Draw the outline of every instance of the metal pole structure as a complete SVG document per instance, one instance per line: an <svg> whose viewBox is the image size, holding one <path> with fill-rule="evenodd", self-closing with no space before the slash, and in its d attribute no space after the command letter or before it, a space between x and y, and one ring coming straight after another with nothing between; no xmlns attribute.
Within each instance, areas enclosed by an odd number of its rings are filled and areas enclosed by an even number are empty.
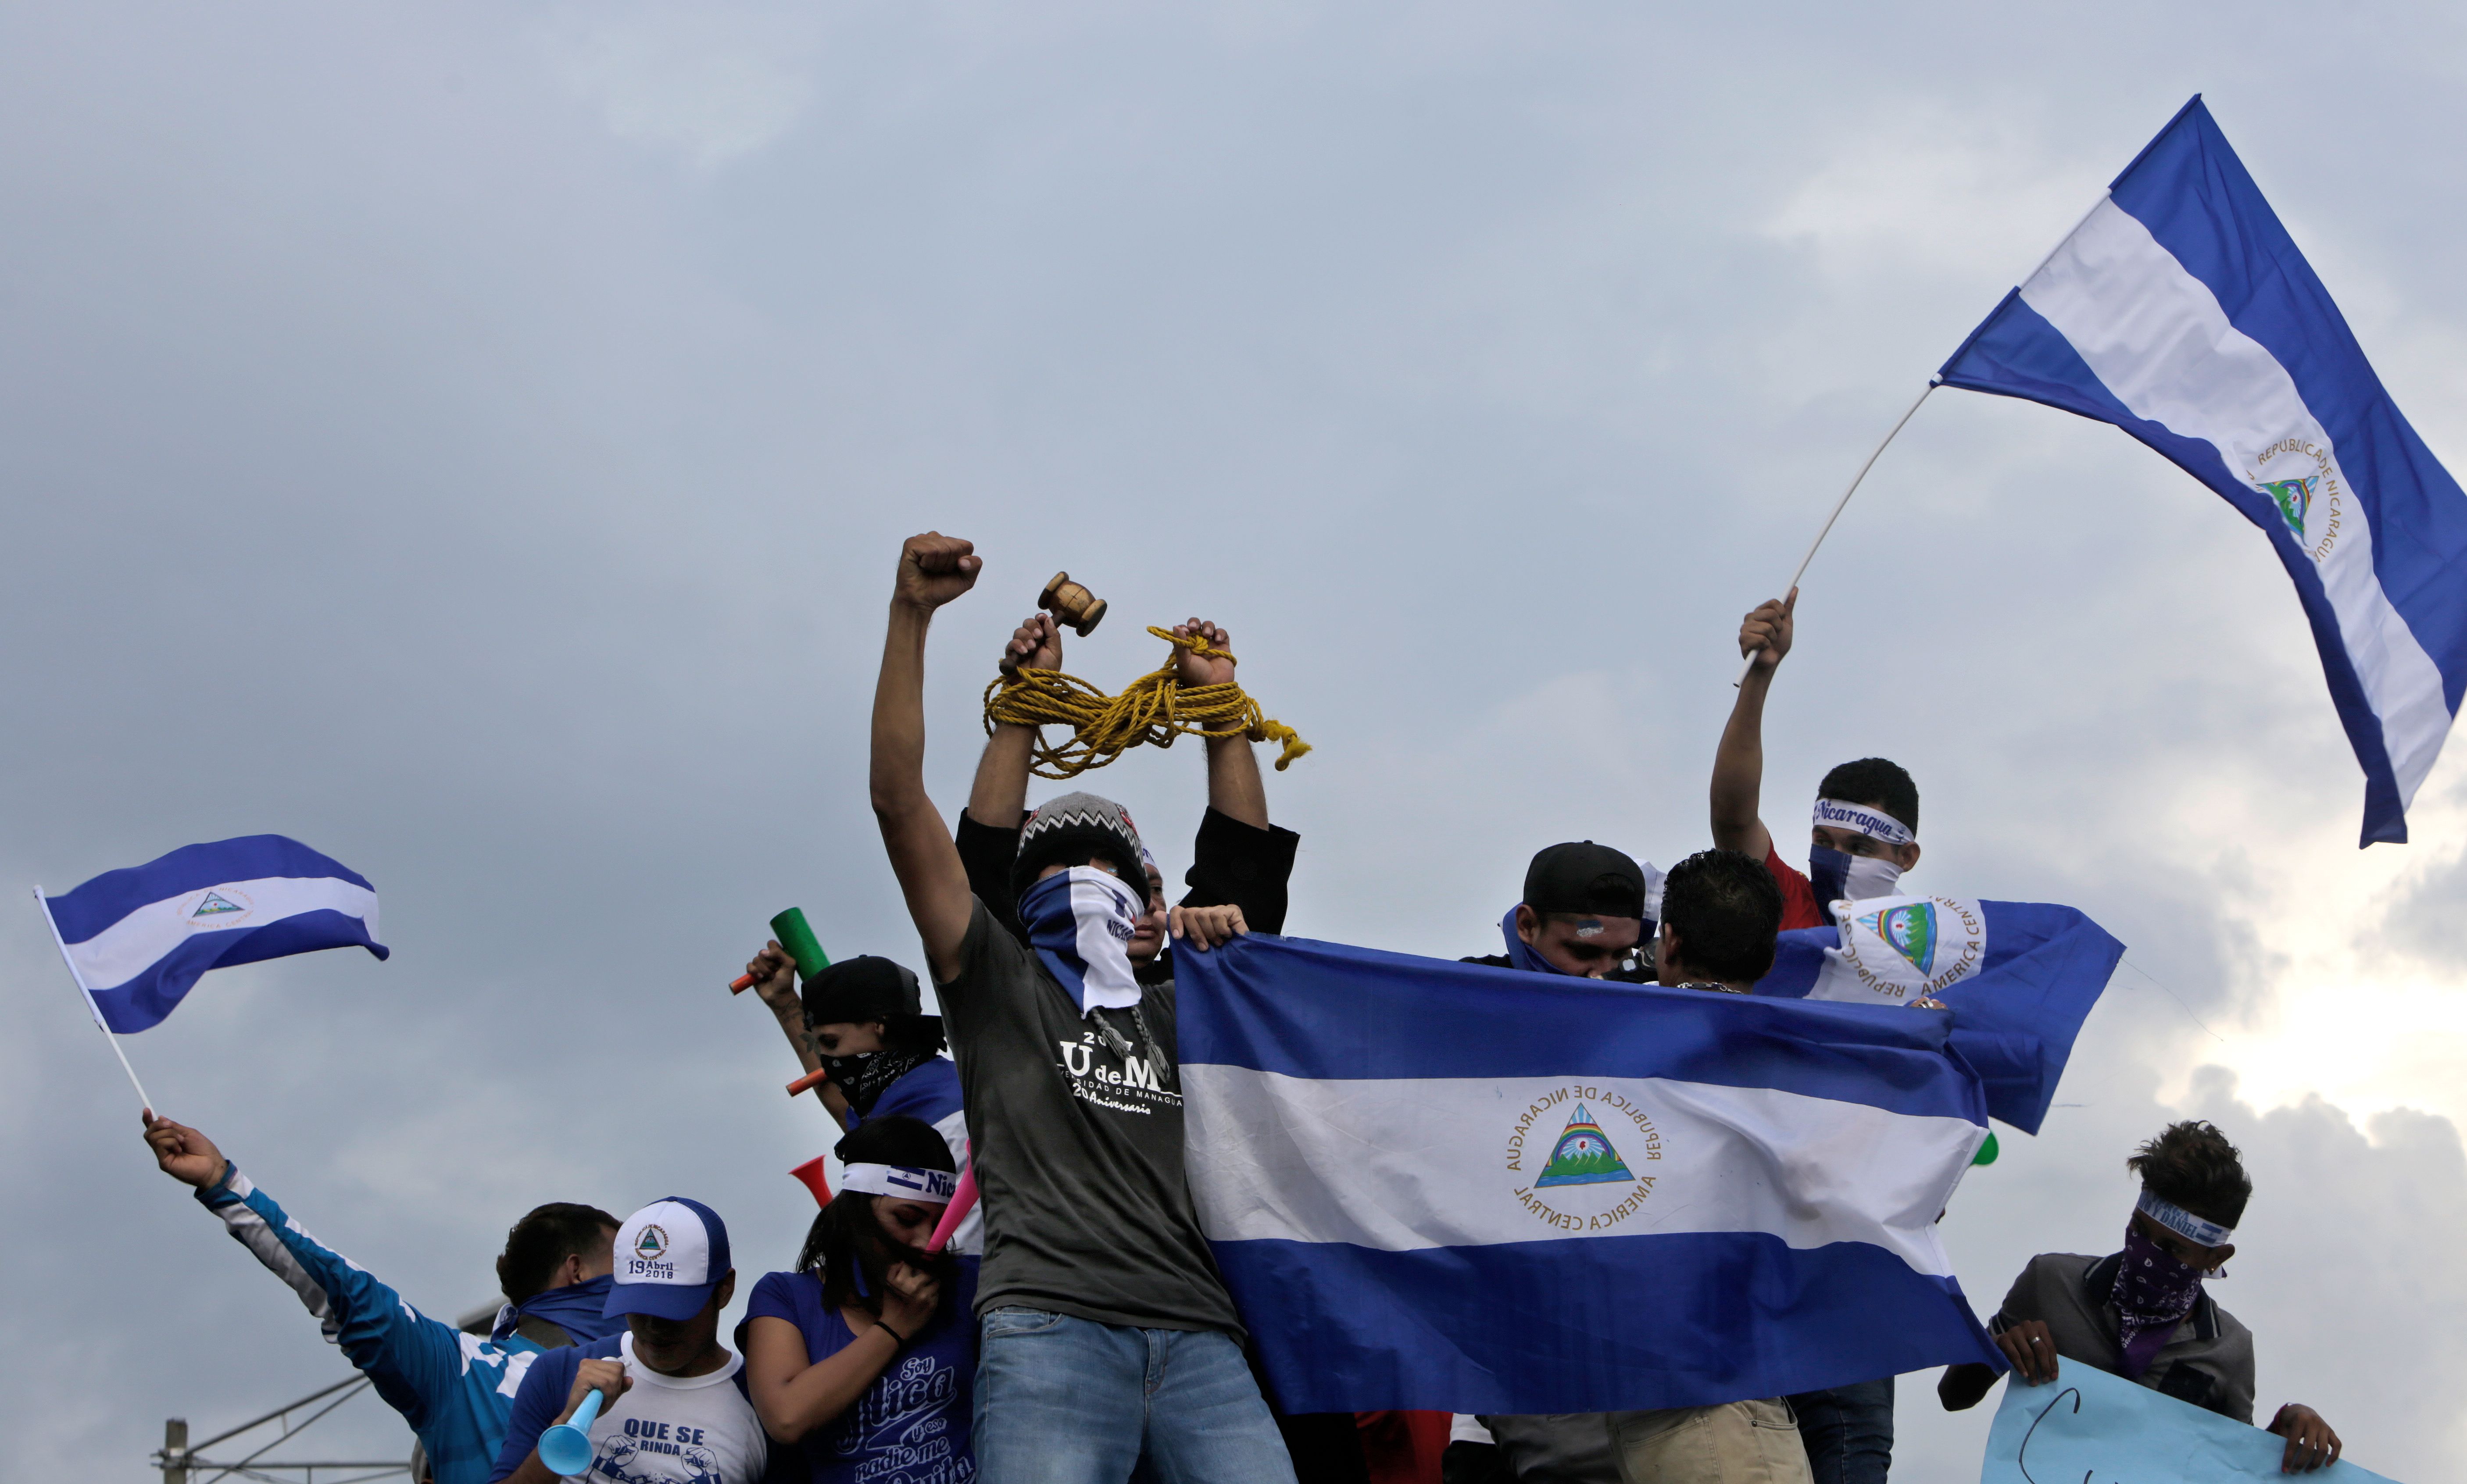
<svg viewBox="0 0 2467 1484"><path fill-rule="evenodd" d="M191 1473L187 1466L189 1428L185 1418L169 1418L165 1424L164 1446L161 1453L163 1484L190 1484Z"/></svg>
<svg viewBox="0 0 2467 1484"><path fill-rule="evenodd" d="M151 1103L120 1044L119 1038L110 1030L64 941L41 888L37 885L34 889L34 896L74 981L84 998L97 1027L106 1038L139 1097L142 1110L149 1115L152 1112Z"/></svg>

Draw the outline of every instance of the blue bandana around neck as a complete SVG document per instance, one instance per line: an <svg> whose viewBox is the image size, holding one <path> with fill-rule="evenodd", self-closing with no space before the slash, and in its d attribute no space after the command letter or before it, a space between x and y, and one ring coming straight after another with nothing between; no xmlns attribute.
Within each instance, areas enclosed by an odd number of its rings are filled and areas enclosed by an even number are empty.
<svg viewBox="0 0 2467 1484"><path fill-rule="evenodd" d="M1543 973L1566 977L1566 972L1541 955L1519 935L1516 924L1517 908L1511 907L1504 917L1501 925L1507 955L1513 967L1529 972Z"/></svg>
<svg viewBox="0 0 2467 1484"><path fill-rule="evenodd" d="M1127 946L1144 911L1144 894L1135 897L1126 885L1109 873L1090 866L1076 866L1034 884L1019 900L1018 911L1034 952L1085 1016L1098 1009L1138 1006L1143 995L1127 956Z"/></svg>
<svg viewBox="0 0 2467 1484"><path fill-rule="evenodd" d="M542 1291L521 1305L502 1306L490 1335L491 1341L502 1344L524 1317L537 1316L560 1327L578 1344L585 1344L623 1332L627 1327L624 1316L608 1317L602 1313L613 1285L613 1274L602 1274L582 1282Z"/></svg>

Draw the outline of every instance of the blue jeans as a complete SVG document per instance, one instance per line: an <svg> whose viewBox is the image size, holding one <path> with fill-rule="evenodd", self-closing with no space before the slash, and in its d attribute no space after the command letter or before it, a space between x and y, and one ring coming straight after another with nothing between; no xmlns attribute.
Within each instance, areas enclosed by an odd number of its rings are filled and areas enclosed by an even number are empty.
<svg viewBox="0 0 2467 1484"><path fill-rule="evenodd" d="M1894 1380L1890 1378L1795 1395L1788 1399L1798 1418L1815 1484L1887 1484L1893 1438Z"/></svg>
<svg viewBox="0 0 2467 1484"><path fill-rule="evenodd" d="M982 1484L1125 1484L1136 1468L1158 1484L1295 1484L1287 1449L1235 1341L1215 1332L1118 1327L1025 1307L1007 1306L983 1315L971 1438Z"/></svg>

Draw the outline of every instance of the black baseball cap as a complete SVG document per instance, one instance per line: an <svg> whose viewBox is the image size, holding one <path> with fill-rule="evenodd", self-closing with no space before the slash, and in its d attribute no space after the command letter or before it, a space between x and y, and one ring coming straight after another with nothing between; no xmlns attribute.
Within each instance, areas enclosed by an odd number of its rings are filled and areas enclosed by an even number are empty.
<svg viewBox="0 0 2467 1484"><path fill-rule="evenodd" d="M1645 917L1646 886L1644 872L1634 859L1616 849L1585 841L1554 844L1537 853L1528 867L1524 886L1524 904L1537 912L1571 912L1641 919Z"/></svg>

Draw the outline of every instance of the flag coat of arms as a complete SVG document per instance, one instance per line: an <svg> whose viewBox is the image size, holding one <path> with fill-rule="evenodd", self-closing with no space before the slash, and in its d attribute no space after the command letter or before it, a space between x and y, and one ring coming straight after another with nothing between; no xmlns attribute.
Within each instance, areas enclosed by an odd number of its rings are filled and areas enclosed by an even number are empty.
<svg viewBox="0 0 2467 1484"><path fill-rule="evenodd" d="M1773 970L1755 986L1755 994L1900 1007L1927 996L1952 1009L1948 1046L1980 1075L1989 1113L2028 1134L2038 1133L2080 1029L2121 959L2125 947L2078 910L2055 905L1906 895L1830 904L1836 926L1780 933Z"/></svg>
<svg viewBox="0 0 2467 1484"><path fill-rule="evenodd" d="M124 1035L152 1027L171 1012L202 975L213 969L330 948L360 945L381 960L390 953L377 939L378 908L375 890L363 876L298 842L276 834L185 846L140 866L106 872L44 904L73 971L106 1028Z"/></svg>
<svg viewBox="0 0 2467 1484"><path fill-rule="evenodd" d="M2266 533L2297 590L2343 727L2366 777L2363 843L2406 841L2405 809L2435 761L2467 686L2467 497L2392 402L2335 304L2197 96L2114 181L2107 196L2028 281L2009 294L1938 371L1941 384L2034 400L2116 425L2200 479Z"/></svg>
<svg viewBox="0 0 2467 1484"><path fill-rule="evenodd" d="M1574 979L1253 933L1220 949L1177 956L1178 1022L1189 1181L1202 1225L1282 1405L1294 1412L1399 1408L1482 1413L1545 1413L1688 1406L1779 1395L1997 1355L1958 1286L1935 1225L1988 1130L1980 1081L1949 1047L1943 1013Z"/></svg>

